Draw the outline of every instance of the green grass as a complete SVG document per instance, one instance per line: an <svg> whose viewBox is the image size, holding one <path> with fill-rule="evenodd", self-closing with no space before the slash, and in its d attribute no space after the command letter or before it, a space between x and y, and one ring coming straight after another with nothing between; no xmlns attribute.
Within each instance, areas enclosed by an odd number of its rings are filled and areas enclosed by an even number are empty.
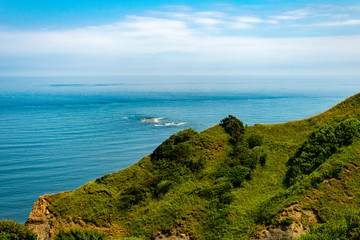
<svg viewBox="0 0 360 240"><path fill-rule="evenodd" d="M351 142L338 146L309 169L301 171L301 178L297 178L290 186L286 184L286 173L289 169L289 159L295 156L301 147L312 143L311 136L327 126L337 126L345 120L358 117L360 106L360 95L355 95L331 109L319 115L307 119L280 124L257 124L245 127L230 115L218 125L199 133L192 130L187 130L172 136L155 150L155 154L145 157L135 164L121 171L106 175L73 191L49 196L50 210L57 217L52 226L57 230L66 229L68 225L85 225L89 228L95 228L116 239L127 237L152 238L161 231L170 232L174 229L187 234L193 239L247 239L253 236L266 225L278 224L278 213L294 202L300 203L301 208L310 208L316 210L324 222L344 213L344 209L357 209L360 203L360 158L360 143L356 137ZM305 158L302 166L306 166L314 157ZM321 143L320 147L328 146ZM264 163L260 164L261 156Z"/></svg>

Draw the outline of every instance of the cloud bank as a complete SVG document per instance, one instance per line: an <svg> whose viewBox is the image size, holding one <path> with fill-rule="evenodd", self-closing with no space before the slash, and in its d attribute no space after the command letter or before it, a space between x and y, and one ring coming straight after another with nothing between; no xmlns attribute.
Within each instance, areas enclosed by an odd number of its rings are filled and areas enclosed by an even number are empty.
<svg viewBox="0 0 360 240"><path fill-rule="evenodd" d="M111 24L62 30L41 30L37 29L25 31L9 30L0 32L0 75L97 75L156 74L248 74L289 73L294 74L309 73L332 74L336 73L359 74L360 58L360 16L356 15L357 6L339 9L334 6L309 7L287 11L280 11L276 14L261 11L243 12L235 7L230 10L213 9L201 11L185 6L168 6L158 11L149 11L142 14L126 16Z"/></svg>

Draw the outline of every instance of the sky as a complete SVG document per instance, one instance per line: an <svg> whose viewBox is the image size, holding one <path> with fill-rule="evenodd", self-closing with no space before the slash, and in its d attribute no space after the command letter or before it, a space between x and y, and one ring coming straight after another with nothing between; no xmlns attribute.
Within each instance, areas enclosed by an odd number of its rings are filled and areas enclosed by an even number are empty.
<svg viewBox="0 0 360 240"><path fill-rule="evenodd" d="M240 75L272 74L349 75L360 75L360 4L359 0L345 1L313 1L301 0L288 1L270 0L218 1L188 0L178 1L143 0L137 1L91 0L0 0L0 76L109 76L132 75Z"/></svg>

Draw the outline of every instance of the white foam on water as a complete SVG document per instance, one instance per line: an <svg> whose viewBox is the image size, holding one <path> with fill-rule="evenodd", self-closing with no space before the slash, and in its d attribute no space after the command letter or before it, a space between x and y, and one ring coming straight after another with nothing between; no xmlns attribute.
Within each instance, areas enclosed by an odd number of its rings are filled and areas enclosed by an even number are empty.
<svg viewBox="0 0 360 240"><path fill-rule="evenodd" d="M141 119L141 122L153 123L157 123L164 119L165 118L157 118L153 117L155 118L147 118Z"/></svg>

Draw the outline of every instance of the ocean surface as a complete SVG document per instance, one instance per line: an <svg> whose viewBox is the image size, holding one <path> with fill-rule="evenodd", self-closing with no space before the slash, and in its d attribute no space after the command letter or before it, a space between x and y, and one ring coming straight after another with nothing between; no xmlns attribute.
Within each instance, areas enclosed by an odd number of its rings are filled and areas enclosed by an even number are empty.
<svg viewBox="0 0 360 240"><path fill-rule="evenodd" d="M260 77L254 76L226 77L168 77L164 76L152 77L137 76L139 77L60 77L56 78L36 77L0 77L0 219L10 219L24 223L38 197L42 195L72 190L103 175L126 168L152 152L158 145L172 134L186 128L193 128L200 131L219 123L222 119L230 114L236 116L246 124L251 125L258 123L278 123L306 118L324 111L350 96L360 91L360 78L355 76L339 77L306 76L300 77L282 76ZM156 121L141 121L147 118L156 118Z"/></svg>

